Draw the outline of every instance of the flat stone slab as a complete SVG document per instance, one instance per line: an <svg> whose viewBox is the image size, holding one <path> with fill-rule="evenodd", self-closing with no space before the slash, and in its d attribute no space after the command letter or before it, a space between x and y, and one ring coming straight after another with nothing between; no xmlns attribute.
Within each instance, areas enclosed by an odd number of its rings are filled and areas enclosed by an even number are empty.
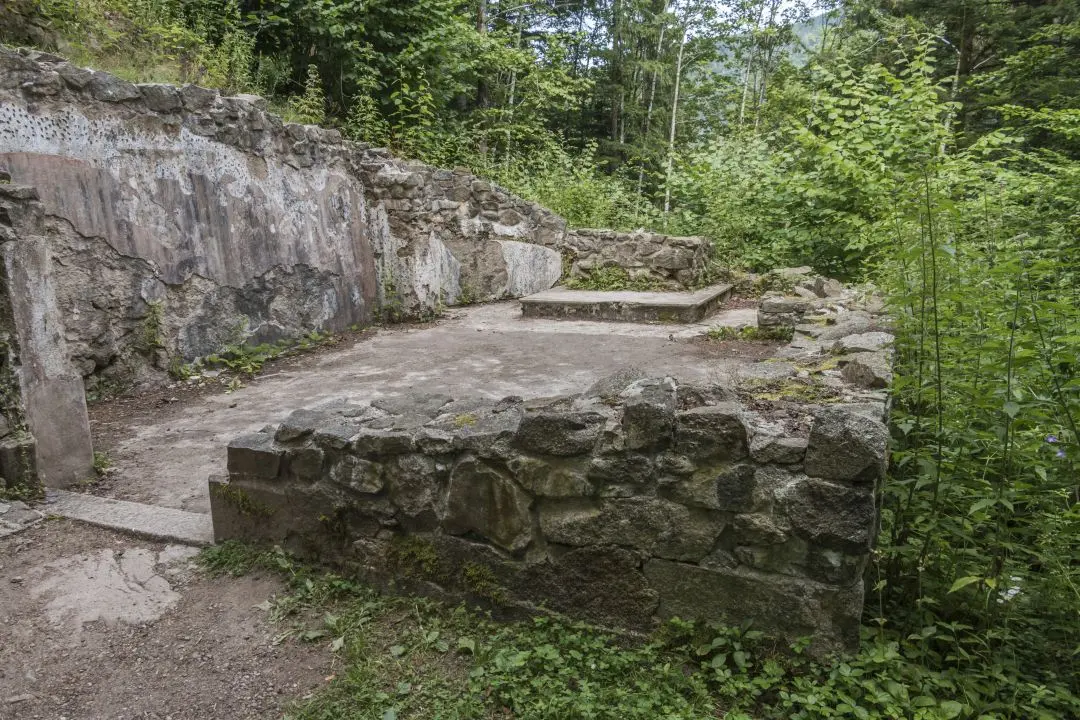
<svg viewBox="0 0 1080 720"><path fill-rule="evenodd" d="M42 509L47 513L87 523L99 527L116 530L149 539L198 546L208 546L214 543L212 519L208 514L188 512L181 510L57 490L50 490Z"/></svg>
<svg viewBox="0 0 1080 720"><path fill-rule="evenodd" d="M522 315L526 317L563 318L633 322L654 322L695 323L715 312L728 296L732 288L732 284L718 284L692 292L658 292L573 290L560 287L521 298Z"/></svg>

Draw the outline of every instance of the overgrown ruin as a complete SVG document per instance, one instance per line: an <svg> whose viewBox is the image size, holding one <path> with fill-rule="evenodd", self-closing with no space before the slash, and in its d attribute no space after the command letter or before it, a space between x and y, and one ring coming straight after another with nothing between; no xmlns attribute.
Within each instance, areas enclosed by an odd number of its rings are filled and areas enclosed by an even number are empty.
<svg viewBox="0 0 1080 720"><path fill-rule="evenodd" d="M209 482L215 537L269 540L312 558L337 563L381 584L479 602L503 611L561 612L606 624L645 630L669 615L754 623L788 638L813 635L818 652L851 647L856 643L865 568L877 526L875 499L886 457L885 396L891 359L875 301L802 268L780 277L782 291L764 295L751 326L774 331L768 358L724 358L724 375L711 381L630 370L553 396L526 374L515 379L523 394L503 396L493 384L470 397L445 393L443 381L356 398L371 385L332 387L263 419L260 433L236 432L224 467ZM526 314L554 323L608 319L691 323L700 337L734 286L710 267L707 239L568 228L559 216L462 171L437 169L343 140L336 131L281 122L254 96L226 97L205 88L129 83L43 53L0 50L0 249L4 260L0 312L2 411L0 470L6 488L71 487L91 474L92 452L84 391L144 382L238 341L260 342L393 320L429 318L447 307L527 297ZM685 312L656 295L566 301L556 283L614 267L634 281L684 297L701 294ZM672 324L670 343L691 337Z"/></svg>

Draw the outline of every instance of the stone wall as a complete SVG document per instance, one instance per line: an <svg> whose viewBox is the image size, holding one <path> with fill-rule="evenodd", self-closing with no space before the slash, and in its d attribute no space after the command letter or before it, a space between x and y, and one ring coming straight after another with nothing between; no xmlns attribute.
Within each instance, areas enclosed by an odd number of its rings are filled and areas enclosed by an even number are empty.
<svg viewBox="0 0 1080 720"><path fill-rule="evenodd" d="M710 241L703 237L675 237L641 231L626 233L609 230L576 229L569 232L564 242L563 251L571 259L570 268L571 277L584 278L594 271L609 267L624 268L632 281L644 281L676 290L692 287L705 276L712 249Z"/></svg>
<svg viewBox="0 0 1080 720"><path fill-rule="evenodd" d="M71 365L50 267L48 228L44 220L44 209L33 188L0 183L0 489L15 494L33 493L43 484L66 486L93 477L91 445L82 378Z"/></svg>
<svg viewBox="0 0 1080 720"><path fill-rule="evenodd" d="M650 235L606 235L592 231L568 232L564 219L465 172L441 170L391 157L386 151L346 142L337 131L286 123L266 112L263 100L253 96L226 97L203 87L129 83L108 74L80 68L50 54L0 49L0 170L20 184L36 187L46 212L52 276L72 359L85 378L133 378L211 353L243 337L256 343L318 330L337 330L383 318L414 318L445 305L522 296L552 287L564 272L564 256L577 269L609 262L623 263L635 274L654 272L659 279L684 281L700 263L701 242Z"/></svg>
<svg viewBox="0 0 1080 720"><path fill-rule="evenodd" d="M335 562L374 581L451 598L466 598L505 612L557 611L599 623L646 630L667 616L753 623L788 639L812 635L816 652L855 647L863 597L862 577L876 529L875 491L883 473L887 438L883 402L805 406L764 415L759 403L720 386L690 386L629 372L602 381L581 395L537 400L456 400L440 395L423 395L297 411L280 425L234 440L228 448L228 477L210 479L211 501L216 537L272 541L308 557Z"/></svg>

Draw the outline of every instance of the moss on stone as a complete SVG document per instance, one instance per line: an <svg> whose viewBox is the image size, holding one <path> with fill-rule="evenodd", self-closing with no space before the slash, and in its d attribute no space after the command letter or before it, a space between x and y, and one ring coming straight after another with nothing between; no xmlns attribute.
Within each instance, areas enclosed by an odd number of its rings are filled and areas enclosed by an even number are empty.
<svg viewBox="0 0 1080 720"><path fill-rule="evenodd" d="M476 415L472 413L464 413L454 417L453 424L456 429L460 429L474 425L479 421Z"/></svg>
<svg viewBox="0 0 1080 720"><path fill-rule="evenodd" d="M244 490L229 484L222 484L214 487L215 495L236 508L239 513L243 515L261 517L271 517L277 510L255 500Z"/></svg>
<svg viewBox="0 0 1080 720"><path fill-rule="evenodd" d="M493 572L489 567L477 563L467 562L462 569L463 582L468 592L475 596L489 601L496 604L504 604L507 599L507 591L498 582Z"/></svg>
<svg viewBox="0 0 1080 720"><path fill-rule="evenodd" d="M437 577L440 565L438 553L433 543L423 538L415 536L395 536L391 544L391 554L395 563L407 573L429 579Z"/></svg>

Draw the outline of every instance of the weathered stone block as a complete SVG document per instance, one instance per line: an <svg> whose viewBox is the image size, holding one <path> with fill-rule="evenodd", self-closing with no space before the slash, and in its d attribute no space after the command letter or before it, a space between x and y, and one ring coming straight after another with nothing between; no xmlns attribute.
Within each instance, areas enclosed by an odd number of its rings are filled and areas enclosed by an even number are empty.
<svg viewBox="0 0 1080 720"><path fill-rule="evenodd" d="M275 445L273 437L268 433L261 432L238 437L230 442L227 451L227 468L230 475L267 479L277 478L279 472L283 451Z"/></svg>
<svg viewBox="0 0 1080 720"><path fill-rule="evenodd" d="M304 483L315 483L323 477L323 464L325 456L321 449L314 447L303 447L289 451L285 456L285 471L289 477Z"/></svg>
<svg viewBox="0 0 1080 720"><path fill-rule="evenodd" d="M840 409L825 406L815 411L805 459L805 470L808 475L827 479L874 483L883 476L888 442L888 432L884 424L867 417Z"/></svg>
<svg viewBox="0 0 1080 720"><path fill-rule="evenodd" d="M818 655L834 651L853 651L857 648L863 593L862 582L839 588L803 579L784 577L745 569L725 570L710 570L683 563L654 559L646 562L644 572L651 585L660 595L659 616L689 619L719 620L732 624L746 623L776 633L789 640L807 637L814 639L810 649Z"/></svg>
<svg viewBox="0 0 1080 720"><path fill-rule="evenodd" d="M579 461L565 461L553 458L543 459L519 455L510 459L507 464L512 475L526 491L537 497L563 498L570 497L584 497L593 495L595 491L593 485L586 476L585 470Z"/></svg>
<svg viewBox="0 0 1080 720"><path fill-rule="evenodd" d="M531 499L503 473L477 459L466 456L456 465L451 473L446 502L446 508L442 523L447 532L458 535L472 532L490 540L503 549L513 552L523 550L532 540Z"/></svg>
<svg viewBox="0 0 1080 720"><path fill-rule="evenodd" d="M817 545L852 554L869 552L876 529L876 514L873 492L868 488L859 488L806 477L797 477L793 482L777 490L776 495L778 503L796 533Z"/></svg>
<svg viewBox="0 0 1080 720"><path fill-rule="evenodd" d="M668 500L646 497L606 499L598 503L586 504L542 505L540 511L540 526L547 541L573 546L614 545L634 548L656 556L682 560L698 561L708 553L724 526L723 518L701 511L695 511Z"/></svg>
<svg viewBox="0 0 1080 720"><path fill-rule="evenodd" d="M101 72L94 72L89 83L91 93L95 99L105 102L122 102L136 99L140 97L139 91L135 85L109 74Z"/></svg>
<svg viewBox="0 0 1080 720"><path fill-rule="evenodd" d="M842 376L846 381L863 388L874 389L882 389L890 386L893 378L891 354L884 352L864 352L849 357L843 362Z"/></svg>
<svg viewBox="0 0 1080 720"><path fill-rule="evenodd" d="M598 412L587 412L564 411L543 407L526 409L520 423L516 440L516 446L530 452L559 456L570 456L583 454L592 450L596 443L606 418Z"/></svg>
<svg viewBox="0 0 1080 720"><path fill-rule="evenodd" d="M379 429L367 427L363 427L358 430L351 443L354 451L362 455L394 455L410 453L414 448L413 432L405 429Z"/></svg>
<svg viewBox="0 0 1080 720"><path fill-rule="evenodd" d="M434 517L435 509L442 495L445 482L449 475L449 469L446 464L420 454L406 454L387 460L383 465L383 476L389 487L389 496L393 504L407 516L415 518L425 514Z"/></svg>
<svg viewBox="0 0 1080 720"><path fill-rule="evenodd" d="M631 384L620 393L620 398L623 402L622 428L625 435L626 447L634 450L647 448L652 449L667 447L673 440L676 406L676 383L671 377L660 380L640 380Z"/></svg>
<svg viewBox="0 0 1080 720"><path fill-rule="evenodd" d="M734 403L719 403L719 404L693 408L678 414L677 422L675 451L695 460L719 461L740 459L748 455L748 432L742 419L739 406Z"/></svg>
<svg viewBox="0 0 1080 720"><path fill-rule="evenodd" d="M178 111L182 108L182 102L178 91L175 86L155 83L146 83L137 85L139 91L148 108L156 112L170 113Z"/></svg>
<svg viewBox="0 0 1080 720"><path fill-rule="evenodd" d="M635 553L618 547L585 547L571 550L551 560L528 564L514 580L511 586L515 594L532 602L602 625L615 625L643 630L651 628L658 603L658 592L649 586L641 571L641 558Z"/></svg>
<svg viewBox="0 0 1080 720"><path fill-rule="evenodd" d="M751 458L756 462L764 464L796 464L802 462L808 445L808 439L799 437L756 434L751 442L750 447Z"/></svg>
<svg viewBox="0 0 1080 720"><path fill-rule="evenodd" d="M362 459L352 455L346 455L331 467L329 474L331 480L355 492L368 494L379 493L385 486L384 470L382 463L377 463Z"/></svg>

